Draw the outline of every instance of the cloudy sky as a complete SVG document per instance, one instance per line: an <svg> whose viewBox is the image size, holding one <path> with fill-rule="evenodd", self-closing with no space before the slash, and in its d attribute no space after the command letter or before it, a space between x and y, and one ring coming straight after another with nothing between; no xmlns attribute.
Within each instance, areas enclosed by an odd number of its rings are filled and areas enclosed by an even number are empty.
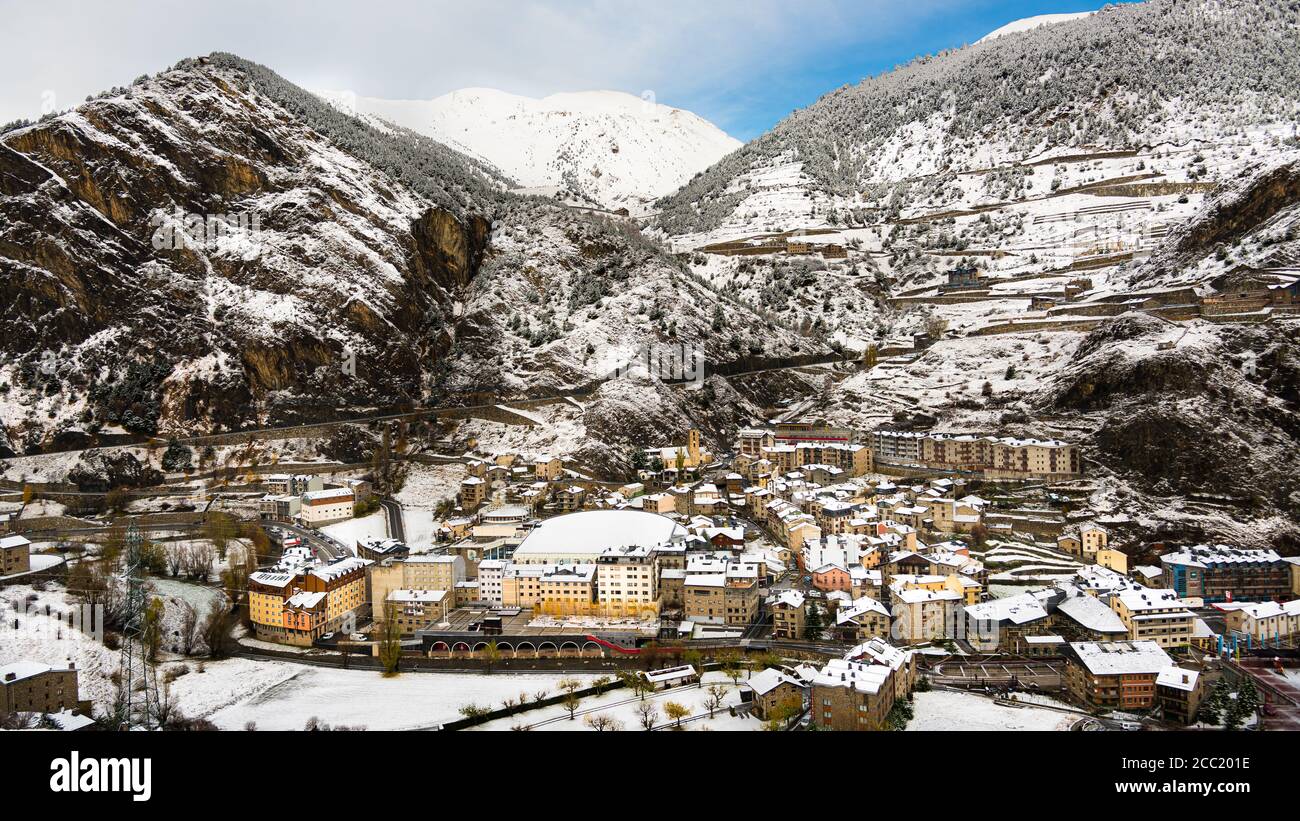
<svg viewBox="0 0 1300 821"><path fill-rule="evenodd" d="M743 140L757 136L795 108L809 104L825 92L923 54L968 43L1011 20L1037 14L1093 10L1101 0L664 0L653 3L618 0L375 0L347 2L340 0L222 0L212 3L119 0L111 3L67 0L0 0L0 77L0 122L76 105L88 95L164 68L180 59L223 49L260 62L306 88L356 91L360 96L426 100L465 86L489 87L536 97L562 91L613 89L638 94L653 90L657 101L697 112Z"/></svg>

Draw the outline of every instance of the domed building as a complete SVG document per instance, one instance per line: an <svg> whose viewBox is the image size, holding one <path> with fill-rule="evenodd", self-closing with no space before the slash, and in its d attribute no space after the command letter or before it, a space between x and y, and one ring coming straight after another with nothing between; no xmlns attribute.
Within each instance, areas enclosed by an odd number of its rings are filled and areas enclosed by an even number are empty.
<svg viewBox="0 0 1300 821"><path fill-rule="evenodd" d="M688 536L686 529L670 519L657 514L631 510L596 510L578 512L547 519L534 528L515 551L513 561L519 564L563 564L594 563L607 548L654 547Z"/></svg>

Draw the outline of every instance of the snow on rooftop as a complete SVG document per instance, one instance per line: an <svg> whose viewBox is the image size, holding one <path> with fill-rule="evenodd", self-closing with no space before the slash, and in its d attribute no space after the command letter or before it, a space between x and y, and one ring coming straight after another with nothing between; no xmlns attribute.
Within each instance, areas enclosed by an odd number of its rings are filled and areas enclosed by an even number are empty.
<svg viewBox="0 0 1300 821"><path fill-rule="evenodd" d="M1158 686L1173 688L1189 692L1195 690L1199 676L1199 672L1176 667L1170 667L1160 671L1157 676L1156 682Z"/></svg>
<svg viewBox="0 0 1300 821"><path fill-rule="evenodd" d="M979 604L967 606L965 610L967 617L982 621L998 622L1009 621L1014 624L1023 624L1047 618L1048 613L1039 598L1029 592L1018 596L992 600Z"/></svg>
<svg viewBox="0 0 1300 821"><path fill-rule="evenodd" d="M516 560L532 556L551 556L596 557L609 547L642 546L657 546L667 542L675 536L686 536L686 530L670 519L656 514L632 510L606 510L577 512L544 520L523 541L514 554Z"/></svg>
<svg viewBox="0 0 1300 821"><path fill-rule="evenodd" d="M1127 634L1128 630L1118 615L1110 608L1095 597L1085 594L1079 594L1067 598L1058 605L1058 610L1085 628L1098 633Z"/></svg>
<svg viewBox="0 0 1300 821"><path fill-rule="evenodd" d="M1226 545L1197 545L1160 556L1162 563L1166 565L1180 565L1203 568L1212 565L1235 564L1266 564L1283 561L1275 551L1237 548Z"/></svg>
<svg viewBox="0 0 1300 821"><path fill-rule="evenodd" d="M1087 669L1095 675L1107 676L1111 675L1156 674L1167 668L1175 666L1169 655L1155 641L1123 641L1097 643L1089 642L1071 643L1070 647Z"/></svg>
<svg viewBox="0 0 1300 821"><path fill-rule="evenodd" d="M0 666L0 681L8 681L11 675L14 681L21 680L54 670L50 665L31 661L18 661Z"/></svg>

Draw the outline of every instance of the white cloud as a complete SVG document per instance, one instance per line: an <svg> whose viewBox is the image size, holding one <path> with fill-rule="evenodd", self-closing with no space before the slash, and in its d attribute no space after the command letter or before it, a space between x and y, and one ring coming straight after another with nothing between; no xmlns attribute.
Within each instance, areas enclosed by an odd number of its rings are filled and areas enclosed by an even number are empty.
<svg viewBox="0 0 1300 821"><path fill-rule="evenodd" d="M260 2L232 0L209 4L157 2L78 3L67 0L0 0L6 32L0 42L0 72L6 79L0 97L0 121L37 115L51 92L59 109L76 105L87 95L162 69L182 58L224 49L261 62L305 87L352 89L365 96L427 99L464 86L485 86L536 96L562 91L609 88L637 93L650 88L661 102L691 108L725 120L730 116L722 92L744 95L831 50L883 42L899 28L958 4L958 0L811 0L663 0L657 3L574 0L567 2L373 0L369 2Z"/></svg>

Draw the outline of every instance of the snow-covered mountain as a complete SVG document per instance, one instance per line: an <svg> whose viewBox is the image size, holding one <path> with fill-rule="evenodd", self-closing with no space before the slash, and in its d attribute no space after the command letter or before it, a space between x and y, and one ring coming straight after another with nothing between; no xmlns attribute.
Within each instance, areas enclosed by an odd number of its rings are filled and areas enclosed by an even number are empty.
<svg viewBox="0 0 1300 821"><path fill-rule="evenodd" d="M671 193L742 144L696 114L621 92L603 91L558 94L536 99L490 89L473 88L456 91L430 101L387 100L354 96L345 92L320 92L321 96L364 117L381 119L410 129L491 164L533 192L616 209L626 207L635 214L657 198Z"/></svg>
<svg viewBox="0 0 1300 821"><path fill-rule="evenodd" d="M609 371L598 352L682 343L719 365L746 358L824 353L825 347L710 289L628 223L509 193L512 180L440 143L401 127L372 128L260 66L225 53L191 60L38 122L13 124L0 134L0 459L16 452L103 443L105 436L204 433L357 414L379 408L560 395L595 384ZM599 465L619 465L633 445L648 445L698 426L716 440L771 401L767 396L710 401L731 394L724 380L716 376L694 393L643 382L612 384L561 410L565 418L534 430L533 447Z"/></svg>
<svg viewBox="0 0 1300 821"><path fill-rule="evenodd" d="M976 42L984 43L1005 35L1028 31L1044 26L1087 17L1096 12L1081 12L1077 13L1046 14L1033 16L1013 21L991 32Z"/></svg>
<svg viewBox="0 0 1300 821"><path fill-rule="evenodd" d="M1300 260L1300 5L1264 0L1147 0L1045 25L1015 24L1018 33L919 58L893 71L835 90L716 164L660 203L653 225L720 292L778 317L787 325L856 349L910 347L913 334L939 327L941 337L910 361L889 362L846 378L809 407L836 424L862 429L911 423L959 432L1055 437L1081 442L1095 481L1089 506L1099 516L1131 517L1147 538L1213 539L1285 547L1300 544L1300 502L1294 457L1300 437L1300 351L1286 325L1192 320L1181 326L1154 315L1118 315L1159 287L1180 304L1290 280ZM1260 494L1249 516L1185 515L1164 500L1249 486ZM955 267L978 270L987 287L977 293L949 287ZM1198 448L1197 431L1226 430L1222 447Z"/></svg>

